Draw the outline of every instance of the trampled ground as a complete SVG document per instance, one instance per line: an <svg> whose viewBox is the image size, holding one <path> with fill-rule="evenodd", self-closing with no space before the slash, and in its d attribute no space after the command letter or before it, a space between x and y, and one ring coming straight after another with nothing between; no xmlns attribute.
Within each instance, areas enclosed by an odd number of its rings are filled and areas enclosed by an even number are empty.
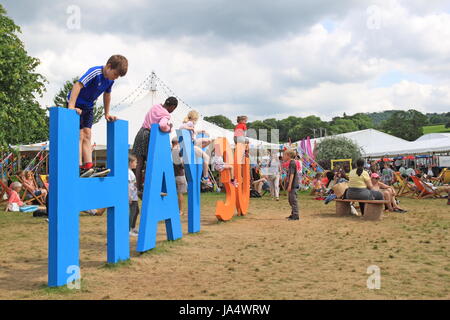
<svg viewBox="0 0 450 320"><path fill-rule="evenodd" d="M322 201L313 200L307 195L300 195L301 221L286 221L285 217L290 213L285 195L278 203L267 198L251 199L250 213L245 217L235 217L232 222L218 223L214 215L215 202L224 196L209 193L202 201L202 232L194 235L187 234L187 217L182 218L184 235L181 241L165 242L165 225L160 223L157 248L143 255L134 252L136 240L132 239L131 260L114 267L106 266L106 217L81 216L80 233L82 288L78 290L46 288L47 274L47 223L41 218L32 218L29 213L0 213L0 299L450 299L450 209L445 200L417 200L402 198L400 204L410 211L406 214L395 213L387 214L381 222L366 222L357 217L335 217L334 203L325 206ZM367 267L375 265L381 269L381 290L367 289Z"/></svg>

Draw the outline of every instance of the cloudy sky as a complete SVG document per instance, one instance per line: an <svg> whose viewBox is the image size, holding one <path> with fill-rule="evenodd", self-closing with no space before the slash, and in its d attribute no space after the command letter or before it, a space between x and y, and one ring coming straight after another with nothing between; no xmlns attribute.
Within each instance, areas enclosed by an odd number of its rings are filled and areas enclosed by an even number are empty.
<svg viewBox="0 0 450 320"><path fill-rule="evenodd" d="M82 75L89 67L104 64L110 55L120 53L129 58L129 73L115 83L112 105L117 103L139 85L153 70L176 94L206 116L222 114L234 119L238 114L247 114L251 120L273 117L280 119L290 115L305 116L313 114L328 120L337 115L393 109L415 109L425 112L450 112L450 2L437 0L328 1L320 0L158 0L98 1L2 0L9 14L22 29L22 37L29 54L42 60L38 70L48 81L46 95L40 100L43 105L51 105L53 97L66 80Z"/></svg>

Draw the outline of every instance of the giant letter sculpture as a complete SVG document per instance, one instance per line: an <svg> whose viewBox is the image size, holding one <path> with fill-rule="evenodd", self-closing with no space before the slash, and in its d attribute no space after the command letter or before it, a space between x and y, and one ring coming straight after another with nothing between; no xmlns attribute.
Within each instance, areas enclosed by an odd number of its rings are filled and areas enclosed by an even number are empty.
<svg viewBox="0 0 450 320"><path fill-rule="evenodd" d="M197 158L195 154L194 145L190 131L186 130L177 130L178 141L179 141L182 151L185 170L188 183L188 233L195 233L200 232L200 181L202 173L202 168L203 158Z"/></svg>
<svg viewBox="0 0 450 320"><path fill-rule="evenodd" d="M235 148L234 159L234 167L235 177L238 182L238 187L236 191L236 205L239 215L243 216L247 214L249 205L250 195L250 162L249 157L245 156L246 145L242 143L237 143Z"/></svg>
<svg viewBox="0 0 450 320"><path fill-rule="evenodd" d="M222 221L226 221L231 220L234 214L236 206L236 196L235 187L231 183L230 170L227 169L222 171L220 175L220 180L224 186L226 191L226 201L217 201L215 214L217 218ZM224 163L228 165L233 165L234 160L233 157L233 153L229 144L226 138L217 138L214 142L215 152L216 156L223 156Z"/></svg>
<svg viewBox="0 0 450 320"><path fill-rule="evenodd" d="M167 236L168 240L175 240L181 238L182 234L177 197L173 164L171 157L169 133L161 132L158 124L153 124L151 129L145 179L142 207L142 212L137 247L137 252L144 252L153 249L156 244L157 225L159 221L165 220Z"/></svg>
<svg viewBox="0 0 450 320"><path fill-rule="evenodd" d="M128 129L128 122L121 120L107 124L107 167L111 169L110 176L103 178L80 178L78 165L79 159L79 117L74 110L54 107L50 109L50 169L49 176L50 180L49 201L49 235L48 282L49 286L62 286L68 284L68 279L77 280L67 271L79 266L79 212L90 209L108 207L107 222L107 262L114 263L129 259L129 225L127 179Z"/></svg>

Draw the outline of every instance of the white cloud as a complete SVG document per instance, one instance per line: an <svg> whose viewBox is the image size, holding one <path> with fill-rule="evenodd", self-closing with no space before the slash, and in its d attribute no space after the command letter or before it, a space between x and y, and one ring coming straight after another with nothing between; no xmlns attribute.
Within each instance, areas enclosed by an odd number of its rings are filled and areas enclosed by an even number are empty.
<svg viewBox="0 0 450 320"><path fill-rule="evenodd" d="M258 33L259 42L241 35L235 39L229 34L221 33L219 26L199 32L199 30L182 32L177 35L167 29L168 36L150 33L126 34L122 32L98 32L92 26L76 31L69 30L47 18L24 25L22 37L30 54L40 58L42 63L38 70L49 80L48 91L42 100L43 105L50 105L53 97L64 81L82 74L91 66L105 63L110 54L120 53L128 57L130 63L127 77L118 80L113 93L113 105L129 93L153 70L182 98L205 115L223 114L233 119L238 114L248 114L251 120L272 117L280 118L290 115L304 116L315 114L327 119L342 113L370 112L393 108L400 109L414 108L424 112L441 112L449 110L450 68L450 14L444 10L445 1L437 1L424 8L420 1L369 1L366 6L349 1L345 10L341 9L339 15L330 15L328 11L318 12L317 7L309 8L310 22L290 31L285 29L277 36L270 32L264 39L265 25L252 31ZM430 81L415 81L413 76L383 88L372 87L375 79L393 70L410 75L421 75ZM379 30L366 27L371 13L366 10L372 3L379 9L380 19ZM191 12L190 21L197 19L200 26L209 9L203 7L201 16ZM323 16L327 16L334 25L330 32L320 24ZM121 7L108 5L107 13L115 16ZM132 29L149 27L138 23L143 19L139 15ZM131 7L136 8L144 5L142 1L134 1ZM109 22L106 14L100 19L101 24ZM176 10L172 12L176 18L180 12ZM273 14L285 12L279 8ZM269 13L264 6L263 14ZM298 19L303 19L300 11ZM243 27L242 32L250 32Z"/></svg>

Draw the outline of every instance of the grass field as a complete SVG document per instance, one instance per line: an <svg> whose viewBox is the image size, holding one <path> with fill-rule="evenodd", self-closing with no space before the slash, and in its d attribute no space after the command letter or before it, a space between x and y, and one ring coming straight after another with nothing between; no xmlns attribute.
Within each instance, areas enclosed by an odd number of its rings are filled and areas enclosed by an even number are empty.
<svg viewBox="0 0 450 320"><path fill-rule="evenodd" d="M450 128L445 128L445 125L436 125L432 126L427 126L423 127L423 132L424 134L435 133L450 133Z"/></svg>
<svg viewBox="0 0 450 320"><path fill-rule="evenodd" d="M249 215L236 218L229 222L217 222L214 213L215 202L224 196L216 194L202 196L202 231L198 234L187 234L187 217L182 217L184 235L182 239L174 242L165 241L165 224L159 224L157 248L142 255L135 253L136 238L131 241L131 260L112 266L106 264L106 217L80 216L80 253L82 282L80 291L64 288L50 289L46 287L47 275L47 239L48 225L43 218L34 218L25 213L0 213L0 299L450 299L450 207L445 199L418 200L402 198L400 204L410 212L404 214L387 212L381 222L367 222L358 217L336 217L334 203L327 205L304 194L300 195L301 221L286 221L285 217L290 213L286 196L282 195L280 203L267 198L251 199ZM381 271L381 290L367 289L367 267L377 265Z"/></svg>

